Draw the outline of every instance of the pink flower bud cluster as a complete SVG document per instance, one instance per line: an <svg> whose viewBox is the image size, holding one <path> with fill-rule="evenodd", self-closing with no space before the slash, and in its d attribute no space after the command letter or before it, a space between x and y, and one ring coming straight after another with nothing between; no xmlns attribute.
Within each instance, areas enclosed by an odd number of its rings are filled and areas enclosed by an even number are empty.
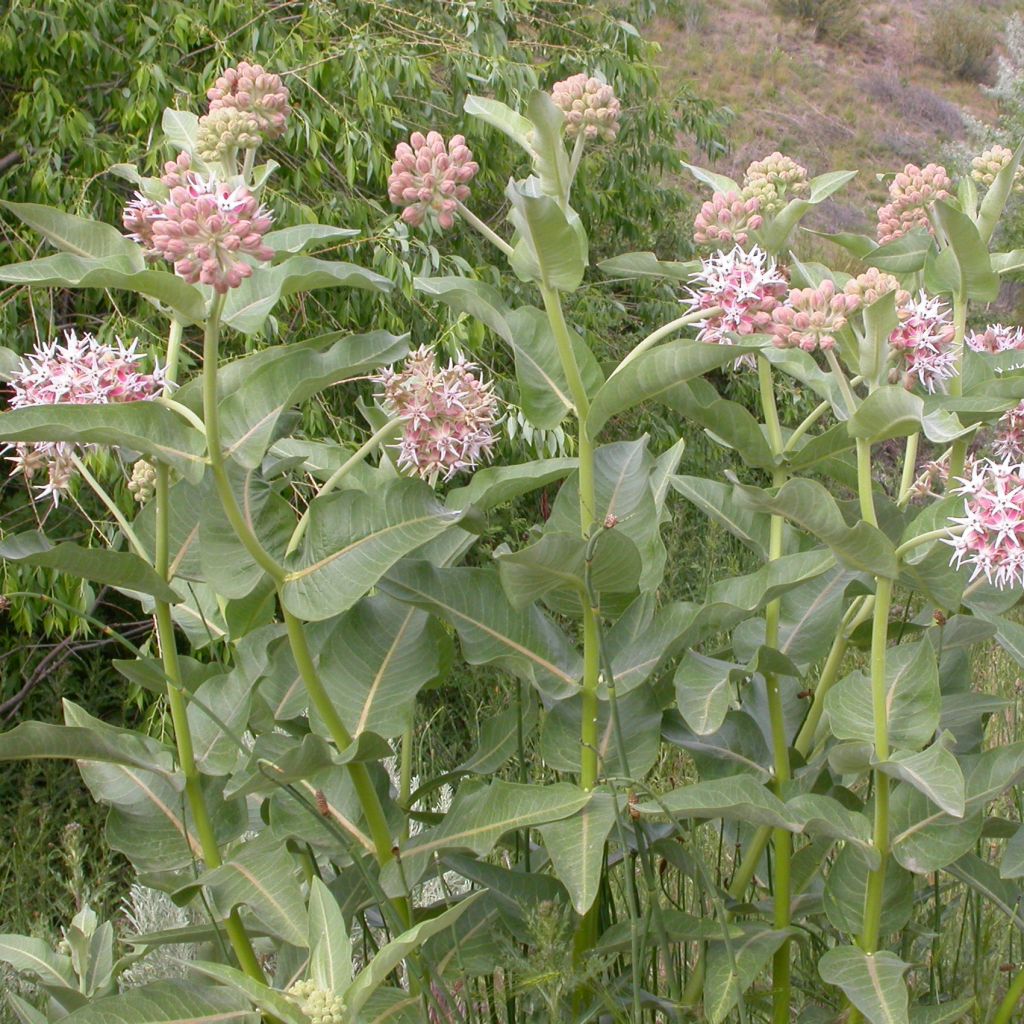
<svg viewBox="0 0 1024 1024"><path fill-rule="evenodd" d="M439 133L432 131L425 136L419 132L413 133L409 142L398 143L388 182L390 200L403 208L402 219L413 226L419 226L427 219L444 230L453 226L458 203L468 198L470 191L468 183L479 170L462 135L453 136L447 145Z"/></svg>
<svg viewBox="0 0 1024 1024"><path fill-rule="evenodd" d="M164 172L161 176L161 182L169 190L187 185L190 177L191 165L191 155L186 151L180 152L175 160L164 162Z"/></svg>
<svg viewBox="0 0 1024 1024"><path fill-rule="evenodd" d="M897 292L895 301L898 314L911 300L910 293L900 287L898 278L873 267L847 282L843 289L846 294L857 296L862 307L871 305L890 292Z"/></svg>
<svg viewBox="0 0 1024 1024"><path fill-rule="evenodd" d="M1024 400L1015 407L1007 412L1001 417L996 426L996 435L993 440L992 448L1000 458L1017 462L1024 462Z"/></svg>
<svg viewBox="0 0 1024 1024"><path fill-rule="evenodd" d="M552 100L565 114L565 133L567 138L575 139L581 132L587 140L598 139L607 142L613 142L618 133L621 105L610 86L584 74L579 73L555 84L551 91Z"/></svg>
<svg viewBox="0 0 1024 1024"><path fill-rule="evenodd" d="M763 225L764 219L760 212L760 200L755 197L744 198L740 193L734 192L723 193L715 191L711 200L704 202L694 222L694 239L697 244L746 245L751 231L755 231Z"/></svg>
<svg viewBox="0 0 1024 1024"><path fill-rule="evenodd" d="M846 325L848 317L860 307L860 300L857 296L837 290L833 281L826 279L816 287L790 290L785 302L773 311L773 343L780 348L796 347L808 352L830 350L836 343L836 334Z"/></svg>
<svg viewBox="0 0 1024 1024"><path fill-rule="evenodd" d="M721 309L699 322L698 340L708 343L726 345L735 344L729 334L748 335L771 332L772 313L786 294L788 287L785 275L763 250L755 246L747 252L738 246L728 253L720 251L715 255L701 261L701 268L691 279L689 306L691 311ZM754 365L753 357L745 356L736 361L735 368Z"/></svg>
<svg viewBox="0 0 1024 1024"><path fill-rule="evenodd" d="M155 397L163 389L163 372L158 366L149 374L140 369L145 356L137 351L137 342L126 345L118 339L111 345L100 343L91 333L80 337L73 331L67 331L62 344L58 339L43 345L25 357L11 379L11 407L17 409L56 404L92 405L139 401ZM40 493L52 496L55 505L61 493L66 490L74 471L71 457L77 448L73 443L48 441L15 444L7 447L16 453L11 459L16 470L30 480L39 470L47 473L47 482Z"/></svg>
<svg viewBox="0 0 1024 1024"><path fill-rule="evenodd" d="M266 140L272 140L284 134L290 109L289 100L289 90L283 84L280 76L268 72L261 66L242 61L237 66L226 69L207 92L210 115L228 108L254 115L258 129Z"/></svg>
<svg viewBox="0 0 1024 1024"><path fill-rule="evenodd" d="M160 207L159 215L151 222L151 253L172 262L176 273L190 283L209 285L222 295L252 275L253 267L240 257L247 256L258 261L269 261L275 253L262 241L272 222L270 214L244 186L234 187L190 173L185 176L185 183L171 189L169 200Z"/></svg>
<svg viewBox="0 0 1024 1024"><path fill-rule="evenodd" d="M489 454L495 443L493 429L497 416L497 401L490 382L484 382L474 374L475 366L461 357L444 368L438 368L432 351L424 346L411 354L401 371L388 367L373 379L383 387L382 397L385 411L404 421L403 437L397 446L399 467L433 483L440 477L447 481L460 470L473 468Z"/></svg>
<svg viewBox="0 0 1024 1024"><path fill-rule="evenodd" d="M777 151L762 160L752 162L746 170L743 181L742 195L744 199L756 197L759 201L759 212L766 217L774 217L785 207L788 192L798 197L809 190L806 169L787 156Z"/></svg>
<svg viewBox="0 0 1024 1024"><path fill-rule="evenodd" d="M965 564L973 566L972 580L983 574L990 584L1000 588L1024 586L1024 465L1009 461L997 462L982 458L975 463L969 477L960 479L961 485L954 493L965 496L964 516L949 519L953 527L962 527L962 532L946 541L954 548L951 562L959 568Z"/></svg>
<svg viewBox="0 0 1024 1024"><path fill-rule="evenodd" d="M948 307L938 298L929 298L923 291L917 300L904 307L905 316L889 338L890 347L902 362L901 382L909 391L917 381L930 393L943 389L944 382L957 375L957 352L954 346L955 330Z"/></svg>
<svg viewBox="0 0 1024 1024"><path fill-rule="evenodd" d="M952 183L944 167L934 164L929 164L923 168L908 163L903 171L897 174L889 187L890 201L878 209L877 237L880 244L890 242L917 228L931 229L926 207L934 201L951 197Z"/></svg>
<svg viewBox="0 0 1024 1024"><path fill-rule="evenodd" d="M978 157L973 158L971 176L976 182L986 188L991 188L997 176L1013 160L1013 151L1006 147L997 144L986 150ZM1019 192L1024 191L1024 167L1019 165L1014 175L1013 191Z"/></svg>
<svg viewBox="0 0 1024 1024"><path fill-rule="evenodd" d="M976 352L995 354L1010 351L1017 351L1024 350L1024 330L1020 327L1012 327L996 323L990 325L982 332L972 331L965 337L965 342L970 349Z"/></svg>

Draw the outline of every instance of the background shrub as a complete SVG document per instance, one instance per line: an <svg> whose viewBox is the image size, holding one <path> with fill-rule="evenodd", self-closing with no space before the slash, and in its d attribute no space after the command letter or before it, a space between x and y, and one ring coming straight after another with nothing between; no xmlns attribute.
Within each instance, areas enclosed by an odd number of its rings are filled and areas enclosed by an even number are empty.
<svg viewBox="0 0 1024 1024"><path fill-rule="evenodd" d="M925 36L925 43L933 61L948 74L959 79L976 82L985 80L991 71L992 55L995 43L995 34L991 26L978 12L975 5L947 5L932 11Z"/></svg>
<svg viewBox="0 0 1024 1024"><path fill-rule="evenodd" d="M815 40L839 43L849 39L857 34L861 26L861 3L857 0L772 0L772 7L776 12L784 17L797 19L814 27Z"/></svg>

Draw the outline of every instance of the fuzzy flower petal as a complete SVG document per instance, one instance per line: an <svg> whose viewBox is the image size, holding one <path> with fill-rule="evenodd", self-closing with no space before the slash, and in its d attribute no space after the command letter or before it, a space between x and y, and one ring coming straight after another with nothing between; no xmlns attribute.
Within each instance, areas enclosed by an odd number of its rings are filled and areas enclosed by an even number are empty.
<svg viewBox="0 0 1024 1024"><path fill-rule="evenodd" d="M909 390L918 382L929 394L944 390L945 382L957 375L957 351L953 344L955 332L949 309L939 298L930 298L923 291L916 300L906 305L901 323L890 335L888 344L902 362L902 383Z"/></svg>
<svg viewBox="0 0 1024 1024"><path fill-rule="evenodd" d="M720 251L715 255L701 261L701 268L691 279L689 305L690 311L719 309L723 312L699 321L698 340L708 343L730 345L734 343L728 334L748 335L771 332L772 313L787 292L787 282L783 273L763 250L755 246L747 252L737 246L728 253ZM753 357L745 356L737 360L736 368L753 365Z"/></svg>
<svg viewBox="0 0 1024 1024"><path fill-rule="evenodd" d="M146 357L137 351L137 341L126 346L119 338L111 345L100 343L91 333L79 337L74 331L67 331L63 338L41 346L26 356L11 379L10 406L14 409L56 404L96 405L144 400L156 397L163 388L163 371L157 366L151 374L143 372L140 365ZM15 444L7 447L16 470L30 480L40 471L48 476L40 494L52 496L55 505L75 472L71 458L77 447L69 442L47 441Z"/></svg>
<svg viewBox="0 0 1024 1024"><path fill-rule="evenodd" d="M993 585L1001 589L1024 586L1024 465L1008 460L1001 462L982 459L974 463L969 477L960 478L961 486L954 493L964 496L964 516L950 518L951 525L959 528L959 533L946 541L954 548L951 563L959 567L966 564L973 567L972 580L982 575Z"/></svg>
<svg viewBox="0 0 1024 1024"><path fill-rule="evenodd" d="M440 477L447 480L463 469L471 469L488 456L495 443L493 427L497 418L497 403L490 382L484 382L474 374L475 366L461 357L444 368L437 367L433 353L426 347L422 347L410 355L401 371L389 366L373 379L382 386L383 406L389 414L404 421L403 437L397 446L399 467L434 483Z"/></svg>

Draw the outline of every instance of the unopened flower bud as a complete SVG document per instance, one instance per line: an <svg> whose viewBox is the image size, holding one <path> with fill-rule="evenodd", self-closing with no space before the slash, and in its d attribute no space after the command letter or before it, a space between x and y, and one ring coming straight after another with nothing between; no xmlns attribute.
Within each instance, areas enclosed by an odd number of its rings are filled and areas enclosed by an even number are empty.
<svg viewBox="0 0 1024 1024"><path fill-rule="evenodd" d="M227 108L249 113L255 117L258 128L264 139L271 141L284 133L290 111L288 88L282 84L281 76L267 72L262 66L242 61L235 67L226 69L208 91L210 114Z"/></svg>
<svg viewBox="0 0 1024 1024"><path fill-rule="evenodd" d="M156 468L150 463L143 459L139 459L133 465L131 477L128 482L127 486L135 501L141 505L147 503L152 497L155 492L156 478Z"/></svg>
<svg viewBox="0 0 1024 1024"><path fill-rule="evenodd" d="M846 325L848 317L860 307L860 298L855 295L837 291L833 281L826 279L814 288L794 289L789 292L784 304L774 308L772 315L772 332L775 346L781 348L796 347L808 352L830 350L836 343L836 334Z"/></svg>
<svg viewBox="0 0 1024 1024"><path fill-rule="evenodd" d="M196 152L206 162L212 164L233 156L238 150L256 149L263 139L258 118L251 112L230 107L221 107L200 118L196 138Z"/></svg>
<svg viewBox="0 0 1024 1024"><path fill-rule="evenodd" d="M390 201L403 207L402 219L414 227L428 220L444 230L453 226L458 203L466 200L471 192L468 186L478 169L462 135L453 136L447 145L439 133L432 131L425 135L415 131L408 142L397 145L388 184Z"/></svg>
<svg viewBox="0 0 1024 1024"><path fill-rule="evenodd" d="M1013 151L1003 146L997 144L986 150L979 156L972 160L971 177L983 187L989 188L993 185L997 176L1013 160ZM1024 166L1019 166L1014 174L1013 191L1018 192L1024 191Z"/></svg>
<svg viewBox="0 0 1024 1024"><path fill-rule="evenodd" d="M619 129L621 106L611 87L597 79L580 73L557 83L552 87L551 98L565 116L565 133L567 138L574 139L581 133L588 139L598 139L608 142L614 141Z"/></svg>
<svg viewBox="0 0 1024 1024"><path fill-rule="evenodd" d="M694 222L694 240L699 244L713 244L746 246L750 232L762 227L764 219L760 212L760 200L755 197L744 198L737 192L722 193L716 191L711 199L703 204Z"/></svg>
<svg viewBox="0 0 1024 1024"><path fill-rule="evenodd" d="M769 218L779 214L786 204L788 195L797 196L805 194L809 188L806 169L790 158L776 151L762 160L752 162L745 173L741 195L744 199L757 198L759 202L759 212Z"/></svg>
<svg viewBox="0 0 1024 1024"><path fill-rule="evenodd" d="M927 206L937 200L951 198L952 183L944 167L931 163L922 168L908 163L903 171L896 175L889 188L890 201L878 209L877 237L880 244L890 242L917 228L932 231L927 211Z"/></svg>

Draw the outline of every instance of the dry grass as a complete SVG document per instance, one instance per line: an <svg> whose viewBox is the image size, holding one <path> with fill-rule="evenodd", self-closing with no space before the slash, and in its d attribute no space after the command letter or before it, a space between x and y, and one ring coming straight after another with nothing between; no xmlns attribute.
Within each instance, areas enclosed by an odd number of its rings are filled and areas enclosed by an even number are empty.
<svg viewBox="0 0 1024 1024"><path fill-rule="evenodd" d="M864 3L860 32L840 45L816 41L814 27L773 14L771 0L719 0L697 29L688 28L688 19L662 19L653 33L662 45L662 61L668 86L684 79L730 108L737 116L730 130L733 148L714 168L730 175L741 174L749 162L778 148L802 162L812 174L843 167L859 168L861 173L830 208L818 211L814 226L827 230L873 229L873 214L886 190L876 177L910 162L921 163L938 158L942 145L962 136L961 109L982 120L995 120L995 105L975 84L956 80L934 62L926 48L935 4L926 0ZM997 27L1024 5L1020 2L971 3L971 10Z"/></svg>

